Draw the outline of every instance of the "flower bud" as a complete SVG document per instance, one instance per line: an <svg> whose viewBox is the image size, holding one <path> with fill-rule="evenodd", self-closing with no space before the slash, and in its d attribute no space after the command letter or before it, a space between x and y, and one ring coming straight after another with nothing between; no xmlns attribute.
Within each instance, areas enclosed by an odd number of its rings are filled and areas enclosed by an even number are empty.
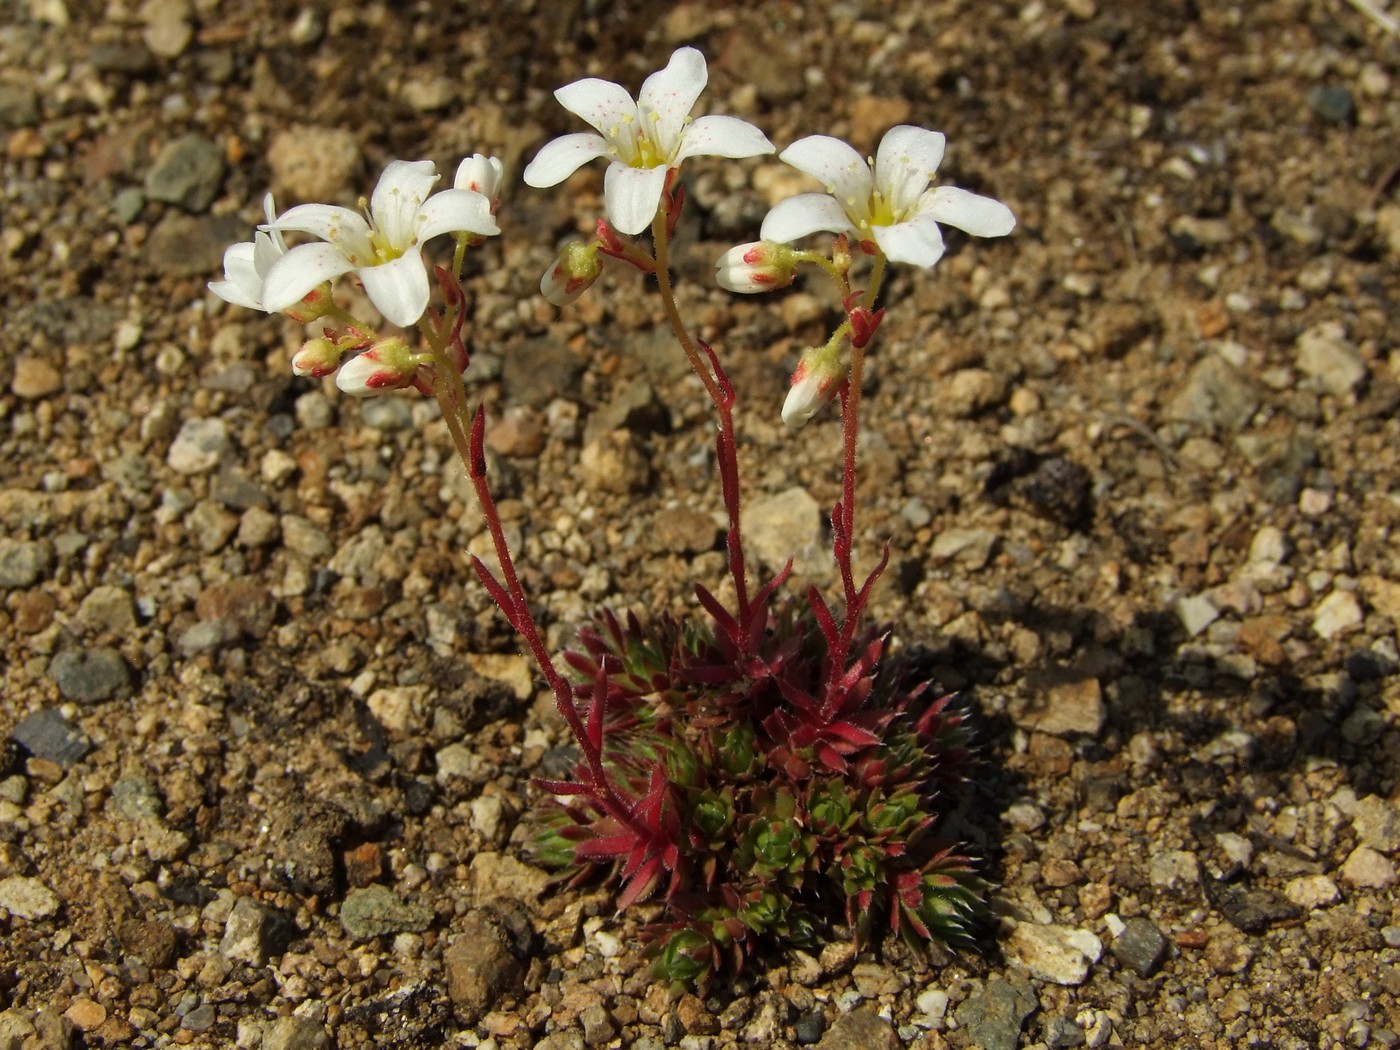
<svg viewBox="0 0 1400 1050"><path fill-rule="evenodd" d="M292 320L304 324L318 320L331 312L334 307L329 281L315 288L297 302L281 311Z"/></svg>
<svg viewBox="0 0 1400 1050"><path fill-rule="evenodd" d="M345 350L332 339L323 336L308 340L294 355L291 363L294 374L301 377L321 378L334 372L339 366Z"/></svg>
<svg viewBox="0 0 1400 1050"><path fill-rule="evenodd" d="M785 245L764 241L743 244L732 248L716 261L716 280L721 287L732 292L747 294L773 290L791 285L798 267L798 253Z"/></svg>
<svg viewBox="0 0 1400 1050"><path fill-rule="evenodd" d="M479 193L486 197L491 203L491 214L495 214L499 205L499 193L503 175L503 165L500 159L477 153L462 161L457 169L454 180L454 188L467 190Z"/></svg>
<svg viewBox="0 0 1400 1050"><path fill-rule="evenodd" d="M336 384L345 393L358 397L370 396L381 391L406 387L415 384L422 360L403 339L389 338L378 343L346 362L337 374Z"/></svg>
<svg viewBox="0 0 1400 1050"><path fill-rule="evenodd" d="M556 260L542 277L540 288L541 292L549 302L557 306L565 306L577 300L596 280L602 269L598 254L598 243L571 242L564 247Z"/></svg>
<svg viewBox="0 0 1400 1050"><path fill-rule="evenodd" d="M836 396L843 374L838 353L829 347L811 348L805 352L793 374L790 388L782 409L782 418L785 425L798 430Z"/></svg>

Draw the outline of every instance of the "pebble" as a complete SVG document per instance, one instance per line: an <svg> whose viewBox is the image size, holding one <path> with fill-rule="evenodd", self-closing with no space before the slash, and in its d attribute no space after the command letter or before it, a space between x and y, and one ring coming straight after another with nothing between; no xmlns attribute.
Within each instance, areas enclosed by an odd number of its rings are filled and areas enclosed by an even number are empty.
<svg viewBox="0 0 1400 1050"><path fill-rule="evenodd" d="M1396 867L1385 855L1367 846L1357 846L1341 867L1341 878L1350 885L1362 889L1387 889L1396 882Z"/></svg>
<svg viewBox="0 0 1400 1050"><path fill-rule="evenodd" d="M606 1007L601 1003L594 1003L585 1008L578 1016L582 1025L585 1045L592 1047L601 1046L609 1042L617 1033L618 1029Z"/></svg>
<svg viewBox="0 0 1400 1050"><path fill-rule="evenodd" d="M1312 379L1321 390L1334 396L1346 396L1356 391L1367 378L1367 367L1356 347L1347 339L1344 327L1339 322L1325 321L1307 330L1298 337L1295 345L1297 366L1302 373Z"/></svg>
<svg viewBox="0 0 1400 1050"><path fill-rule="evenodd" d="M57 913L61 905L59 897L37 878L16 875L0 880L0 911L8 912L10 916L30 921L36 921L48 918Z"/></svg>
<svg viewBox="0 0 1400 1050"><path fill-rule="evenodd" d="M1149 868L1149 882L1156 888L1172 891L1189 891L1198 883L1200 875L1198 858L1191 852L1179 850L1167 850L1153 856Z"/></svg>
<svg viewBox="0 0 1400 1050"><path fill-rule="evenodd" d="M793 559L794 571L801 576L823 578L830 570L830 557L825 544L821 507L809 492L802 487L792 487L780 493L758 497L745 508L743 525L747 554L756 555L769 572L776 572L785 565L789 558Z"/></svg>
<svg viewBox="0 0 1400 1050"><path fill-rule="evenodd" d="M144 190L149 199L177 205L192 213L205 213L219 193L225 168L223 152L218 145L203 135L189 134L167 143L157 155L144 181Z"/></svg>
<svg viewBox="0 0 1400 1050"><path fill-rule="evenodd" d="M968 1031L973 1044L981 1050L1016 1050L1020 1043L1020 1032L1025 1021L1038 1007L1038 1001L1030 983L1024 980L1010 981L1001 977L993 977L977 988L958 1007L955 1014L958 1023Z"/></svg>
<svg viewBox="0 0 1400 1050"><path fill-rule="evenodd" d="M798 1017L794 1025L794 1034L797 1043L801 1045L811 1045L816 1043L820 1040L825 1029L825 1021L820 1011L812 1011Z"/></svg>
<svg viewBox="0 0 1400 1050"><path fill-rule="evenodd" d="M1102 943L1096 935L1086 929L1031 923L1019 923L1002 944L1003 951L1010 960L1028 969L1033 976L1059 985L1076 986L1086 981L1091 966L1099 961L1102 954Z"/></svg>
<svg viewBox="0 0 1400 1050"><path fill-rule="evenodd" d="M627 430L641 435L664 433L670 429L669 412L650 383L643 380L634 380L624 384L607 403L589 415L584 428L584 443L588 444L606 432L613 430Z"/></svg>
<svg viewBox="0 0 1400 1050"><path fill-rule="evenodd" d="M91 742L58 711L51 708L41 708L24 717L14 728L12 738L34 757L53 762L65 770L82 759L92 748Z"/></svg>
<svg viewBox="0 0 1400 1050"><path fill-rule="evenodd" d="M93 589L83 600L78 609L77 619L87 631L97 632L130 633L136 629L137 623L134 603L130 593L124 588L111 585L101 585Z"/></svg>
<svg viewBox="0 0 1400 1050"><path fill-rule="evenodd" d="M203 473L213 469L230 449L230 441L226 425L220 418L200 419L188 419L181 427L170 447L166 459L167 465L176 472L185 475L193 475Z"/></svg>
<svg viewBox="0 0 1400 1050"><path fill-rule="evenodd" d="M1361 844L1382 852L1390 853L1400 851L1400 806L1374 795L1367 795L1356 801L1352 815L1353 828Z"/></svg>
<svg viewBox="0 0 1400 1050"><path fill-rule="evenodd" d="M361 154L354 135L349 129L317 126L295 126L275 133L268 148L267 158L275 190L299 201L331 201L341 196L356 180L361 164Z"/></svg>
<svg viewBox="0 0 1400 1050"><path fill-rule="evenodd" d="M278 517L270 511L254 506L244 512L240 519L236 536L236 543L241 547L253 549L269 546L276 542L280 536L280 523Z"/></svg>
<svg viewBox="0 0 1400 1050"><path fill-rule="evenodd" d="M152 230L143 250L142 260L164 276L205 278L221 272L223 253L230 244L248 240L250 230L248 226L239 216L227 214L198 216L172 211L163 217Z"/></svg>
<svg viewBox="0 0 1400 1050"><path fill-rule="evenodd" d="M1175 604L1175 610L1178 618L1189 637L1196 637L1219 618L1220 612L1208 596L1204 594L1180 597Z"/></svg>
<svg viewBox="0 0 1400 1050"><path fill-rule="evenodd" d="M1350 91L1346 87L1339 85L1317 85L1308 90L1305 97L1308 106L1318 117L1332 124L1345 125L1354 121L1356 111L1355 102Z"/></svg>
<svg viewBox="0 0 1400 1050"><path fill-rule="evenodd" d="M1251 381L1217 354L1209 354L1193 367L1182 390L1168 403L1167 410L1170 418L1218 427L1228 431L1239 430L1247 424L1259 406L1259 397Z"/></svg>
<svg viewBox="0 0 1400 1050"><path fill-rule="evenodd" d="M226 618L219 618L196 623L181 633L177 645L181 653L190 656L219 651L238 639L240 631L236 622Z"/></svg>
<svg viewBox="0 0 1400 1050"><path fill-rule="evenodd" d="M524 863L506 854L491 852L477 853L471 860L469 874L472 893L476 901L491 902L506 899L528 902L538 899L548 885L551 878L547 872Z"/></svg>
<svg viewBox="0 0 1400 1050"><path fill-rule="evenodd" d="M1062 1017L1052 1017L1047 1019L1044 1028L1044 1043L1048 1050L1062 1050L1084 1045L1086 1038L1083 1028L1073 1019Z"/></svg>
<svg viewBox="0 0 1400 1050"><path fill-rule="evenodd" d="M63 389L62 375L54 366L41 359L22 355L15 360L11 390L14 395L25 400L40 400Z"/></svg>
<svg viewBox="0 0 1400 1050"><path fill-rule="evenodd" d="M1005 401L1008 389L1008 381L1004 376L984 369L970 368L959 370L939 385L936 396L940 408L953 418L968 418Z"/></svg>
<svg viewBox="0 0 1400 1050"><path fill-rule="evenodd" d="M1141 916L1129 918L1112 944L1111 951L1117 961L1143 978L1151 977L1167 958L1171 947L1170 942L1151 920Z"/></svg>
<svg viewBox="0 0 1400 1050"><path fill-rule="evenodd" d="M1326 640L1348 633L1361 625L1364 620L1364 613L1354 591L1337 589L1331 592L1318 605L1314 614L1312 626L1315 633L1320 637Z"/></svg>
<svg viewBox="0 0 1400 1050"><path fill-rule="evenodd" d="M90 1032L100 1027L105 1021L107 1017L107 1010L103 1005L85 997L81 997L74 1000L65 1012L64 1016L73 1023L76 1028L84 1032Z"/></svg>
<svg viewBox="0 0 1400 1050"><path fill-rule="evenodd" d="M48 543L41 541L22 541L5 538L0 540L0 588L19 589L30 587L48 572L54 561L53 551Z"/></svg>
<svg viewBox="0 0 1400 1050"><path fill-rule="evenodd" d="M362 941L385 935L407 932L423 932L433 923L434 915L432 908L421 904L409 904L386 886L376 885L350 891L342 904L339 917L342 927L353 940Z"/></svg>
<svg viewBox="0 0 1400 1050"><path fill-rule="evenodd" d="M50 662L48 672L64 698L79 703L95 703L131 693L133 686L131 673L125 660L117 650L109 647L96 647L89 649L67 649L60 652Z"/></svg>
<svg viewBox="0 0 1400 1050"><path fill-rule="evenodd" d="M519 990L525 971L522 961L510 949L510 936L497 916L485 910L471 912L463 919L461 931L443 956L443 963L449 996L461 1019L469 1025L495 1005L502 996Z"/></svg>
<svg viewBox="0 0 1400 1050"><path fill-rule="evenodd" d="M2 84L0 88L0 128L9 129L31 126L37 123L39 118L39 95L29 87L16 84Z"/></svg>
<svg viewBox="0 0 1400 1050"><path fill-rule="evenodd" d="M941 1022L946 1014L949 1001L949 996L947 992L938 988L929 988L918 995L914 1003L922 1016L918 1022L926 1027Z"/></svg>
<svg viewBox="0 0 1400 1050"><path fill-rule="evenodd" d="M898 1050L901 1044L896 1033L889 1023L869 1007L863 1007L839 1017L817 1045L818 1050Z"/></svg>
<svg viewBox="0 0 1400 1050"><path fill-rule="evenodd" d="M330 1041L322 1025L307 1017L292 1015L280 1018L269 1026L262 1037L261 1050L323 1050L330 1046Z"/></svg>
<svg viewBox="0 0 1400 1050"><path fill-rule="evenodd" d="M971 571L983 568L990 560L998 538L994 531L983 528L951 528L940 532L933 542L930 553L935 560L945 561L954 560Z"/></svg>
<svg viewBox="0 0 1400 1050"><path fill-rule="evenodd" d="M393 432L411 429L413 425L412 411L406 398L395 396L382 396L367 399L360 403L361 419L365 425L383 432Z"/></svg>
<svg viewBox="0 0 1400 1050"><path fill-rule="evenodd" d="M1306 911L1314 910L1332 905L1341 900L1339 888L1332 879L1324 875L1306 875L1289 880L1284 889L1284 895L1294 904Z"/></svg>
<svg viewBox="0 0 1400 1050"><path fill-rule="evenodd" d="M299 515L285 514L280 519L280 529L285 548L303 556L313 562L322 562L330 556L334 548L326 532L306 518Z"/></svg>
<svg viewBox="0 0 1400 1050"><path fill-rule="evenodd" d="M226 958L258 967L262 966L273 952L281 919L279 914L250 897L242 896L236 900L226 920L219 949Z"/></svg>
<svg viewBox="0 0 1400 1050"><path fill-rule="evenodd" d="M1090 737L1098 736L1107 715L1098 678L1091 677L1071 682L1063 682L1049 686L1029 704L1016 708L1012 716L1018 726L1055 736L1085 735Z"/></svg>

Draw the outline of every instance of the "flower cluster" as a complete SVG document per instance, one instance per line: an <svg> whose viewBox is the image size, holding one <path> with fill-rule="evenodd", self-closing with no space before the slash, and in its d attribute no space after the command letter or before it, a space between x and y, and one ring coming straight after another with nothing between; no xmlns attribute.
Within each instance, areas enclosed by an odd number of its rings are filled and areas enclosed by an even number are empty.
<svg viewBox="0 0 1400 1050"><path fill-rule="evenodd" d="M944 156L944 135L909 125L889 129L872 159L830 136L802 137L777 155L825 188L779 201L762 223L759 240L735 246L716 261L716 281L727 290L747 294L788 287L809 266L836 283L843 318L825 343L800 355L781 415L798 428L835 400L841 408L841 494L830 510L832 554L840 579L840 601L830 602L811 587L800 601L780 597L788 570L754 587L744 550L734 389L716 351L690 333L671 284L670 246L686 201L679 169L691 157L751 158L776 152L759 128L731 116L691 116L709 76L702 54L686 46L644 82L636 99L618 84L589 77L559 89L556 99L595 130L564 135L544 146L523 171L529 187L554 187L592 159L605 158L604 211L592 240L567 242L541 278L541 293L558 306L574 301L597 280L605 264L630 266L652 277L672 333L714 407L717 477L728 524L725 541L733 604L696 587L701 616L647 623L603 611L559 666L545 647L488 482L484 408L470 409L462 377L469 361L462 276L465 251L496 235L505 172L499 159L478 154L461 162L451 187L433 192L439 175L431 161L392 161L360 209L304 203L278 215L270 194L255 239L227 250L224 279L208 286L222 300L321 326L292 357L297 375L335 378L340 389L359 395L411 386L436 398L484 514L500 569L473 558L473 569L535 660L581 755L569 780L539 783L553 802L537 844L542 857L581 876L601 868L619 887L619 908L656 896L666 908L649 932L660 973L672 980L696 982L768 945L814 945L843 922L865 940L879 923L913 940L965 938L979 887L968 860L939 835L940 794L967 769L966 734L956 708L886 657L888 634L864 624L864 613L890 553L861 577L855 568L856 448L865 355L886 314L879 300L888 263L933 267L945 252L943 225L982 237L1004 236L1016 223L1005 204L958 188L930 185ZM335 301L334 281L352 275L382 319L402 331L384 332ZM427 243L445 235L454 239L450 265L430 265ZM822 251L793 245L821 231L834 235Z"/></svg>

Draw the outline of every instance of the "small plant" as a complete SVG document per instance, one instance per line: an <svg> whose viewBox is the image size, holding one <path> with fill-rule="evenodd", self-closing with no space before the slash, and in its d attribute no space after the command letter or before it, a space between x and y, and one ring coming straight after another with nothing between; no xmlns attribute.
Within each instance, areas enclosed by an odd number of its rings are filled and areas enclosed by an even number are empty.
<svg viewBox="0 0 1400 1050"><path fill-rule="evenodd" d="M967 736L962 713L887 653L889 634L865 623L865 612L889 551L862 577L855 568L857 440L866 349L885 316L878 304L888 262L932 267L944 253L940 223L983 237L1008 234L1015 219L1001 203L951 187L928 188L945 148L943 135L907 125L890 129L869 161L840 140L814 135L790 145L779 157L827 187L780 202L762 223L761 240L730 249L716 263L717 282L733 292L754 293L789 286L802 267L815 267L832 280L845 316L828 341L802 354L783 407L782 420L796 429L834 400L841 410L841 494L831 511L832 550L842 593L831 603L813 586L797 597L784 593L791 565L760 584L750 579L744 552L734 390L716 351L690 334L676 303L667 255L685 200L679 169L689 156L752 157L775 151L762 131L732 116L689 116L708 80L702 54L684 47L632 97L621 86L592 78L560 88L555 97L594 128L547 143L523 173L531 187L553 187L593 158L606 158L605 206L594 240L566 245L540 281L542 294L559 306L582 296L607 264L630 266L653 278L673 334L713 405L732 604L697 585L693 615L649 622L603 609L579 633L579 648L552 660L527 601L488 483L483 409L470 410L462 379L470 361L460 280L466 250L495 234L502 164L480 154L461 163L451 188L434 194L432 163L394 161L361 211L305 204L278 216L271 200L255 241L228 249L225 280L209 287L228 301L322 324L292 360L298 375L335 376L341 389L358 396L411 386L436 398L483 510L500 572L473 558L474 570L539 666L581 754L569 780L539 782L549 796L536 846L539 858L581 880L599 872L617 885L619 910L653 898L665 907L647 932L659 976L690 985L736 967L761 946L819 947L843 923L863 943L883 927L912 941L964 941L980 897L972 862L938 834L941 794L968 772ZM419 338L384 333L335 304L330 282L352 272L386 321L417 329ZM434 308L423 244L444 233L456 237L452 265L434 267L440 302ZM836 235L825 253L790 245L818 231ZM317 239L288 249L286 233L308 234Z"/></svg>

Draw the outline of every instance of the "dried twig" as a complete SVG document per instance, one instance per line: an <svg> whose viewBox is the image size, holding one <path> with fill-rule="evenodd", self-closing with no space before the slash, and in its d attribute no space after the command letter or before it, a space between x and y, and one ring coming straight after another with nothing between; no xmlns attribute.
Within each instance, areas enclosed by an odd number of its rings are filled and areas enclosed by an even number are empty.
<svg viewBox="0 0 1400 1050"><path fill-rule="evenodd" d="M1374 22L1383 29L1396 36L1400 36L1400 20L1378 6L1375 0L1347 0L1351 5Z"/></svg>

